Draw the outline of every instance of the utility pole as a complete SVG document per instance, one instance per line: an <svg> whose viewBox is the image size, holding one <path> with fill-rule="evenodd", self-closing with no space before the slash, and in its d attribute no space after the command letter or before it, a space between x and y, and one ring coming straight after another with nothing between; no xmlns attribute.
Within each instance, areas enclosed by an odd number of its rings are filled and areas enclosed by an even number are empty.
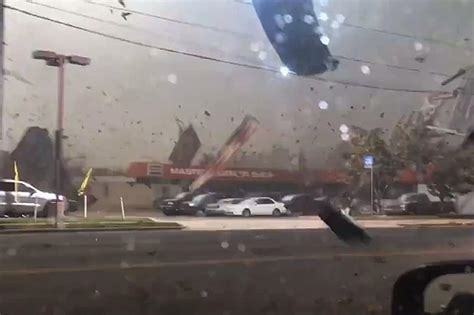
<svg viewBox="0 0 474 315"><path fill-rule="evenodd" d="M65 64L69 63L82 66L90 65L90 59L86 57L71 55L70 56L58 54L51 51L46 51L38 50L33 52L32 56L34 59L45 60L47 65L59 68L58 69L58 98L57 121L57 128L55 132L55 148L54 175L56 198L55 225L57 226L58 222L58 215L62 206L64 209L64 200L60 200L60 196L62 192L62 179L61 175L63 164L62 148L63 132L64 110L64 72Z"/></svg>

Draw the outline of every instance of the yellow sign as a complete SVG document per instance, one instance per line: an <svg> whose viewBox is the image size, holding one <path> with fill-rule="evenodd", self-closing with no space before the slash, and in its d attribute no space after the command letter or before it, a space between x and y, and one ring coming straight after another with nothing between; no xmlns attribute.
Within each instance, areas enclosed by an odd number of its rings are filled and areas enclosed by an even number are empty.
<svg viewBox="0 0 474 315"><path fill-rule="evenodd" d="M82 182L78 191L78 196L82 196L84 193L86 189L92 172L92 168L90 168L86 174L83 181Z"/></svg>
<svg viewBox="0 0 474 315"><path fill-rule="evenodd" d="M19 174L18 169L16 161L14 161L14 172L15 188L15 192L19 191L18 190L18 188Z"/></svg>

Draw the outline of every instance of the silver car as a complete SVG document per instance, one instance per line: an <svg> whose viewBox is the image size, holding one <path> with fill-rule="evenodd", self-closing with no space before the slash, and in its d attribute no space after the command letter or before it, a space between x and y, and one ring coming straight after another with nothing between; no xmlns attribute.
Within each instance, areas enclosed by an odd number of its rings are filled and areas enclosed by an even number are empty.
<svg viewBox="0 0 474 315"><path fill-rule="evenodd" d="M38 216L46 216L48 212L48 207L55 203L56 199L56 194L48 192L44 192L38 189L26 182L9 179L2 179L0 182L0 216L9 215L9 216L22 215L34 215L35 208ZM58 199L67 203L67 199L60 195ZM67 209L67 204L65 204L65 209ZM15 188L15 184L17 184L17 188Z"/></svg>

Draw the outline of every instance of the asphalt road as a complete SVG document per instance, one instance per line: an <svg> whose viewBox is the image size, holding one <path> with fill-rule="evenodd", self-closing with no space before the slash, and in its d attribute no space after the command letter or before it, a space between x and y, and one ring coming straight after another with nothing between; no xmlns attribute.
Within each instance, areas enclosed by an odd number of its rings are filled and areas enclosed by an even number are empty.
<svg viewBox="0 0 474 315"><path fill-rule="evenodd" d="M472 226L372 228L368 231L375 240L368 246L351 247L341 242L327 229L304 230L191 231L91 232L22 234L0 235L0 314L256 314L389 314L391 287L400 274L421 264L444 260L474 258L474 230Z"/></svg>

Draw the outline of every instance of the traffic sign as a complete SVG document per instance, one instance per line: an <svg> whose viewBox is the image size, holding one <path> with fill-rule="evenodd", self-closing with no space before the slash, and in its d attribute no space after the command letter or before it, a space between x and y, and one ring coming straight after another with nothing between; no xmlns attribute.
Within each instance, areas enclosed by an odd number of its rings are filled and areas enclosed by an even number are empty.
<svg viewBox="0 0 474 315"><path fill-rule="evenodd" d="M364 168L369 169L373 168L374 164L374 157L370 155L365 155L363 158L363 160Z"/></svg>

